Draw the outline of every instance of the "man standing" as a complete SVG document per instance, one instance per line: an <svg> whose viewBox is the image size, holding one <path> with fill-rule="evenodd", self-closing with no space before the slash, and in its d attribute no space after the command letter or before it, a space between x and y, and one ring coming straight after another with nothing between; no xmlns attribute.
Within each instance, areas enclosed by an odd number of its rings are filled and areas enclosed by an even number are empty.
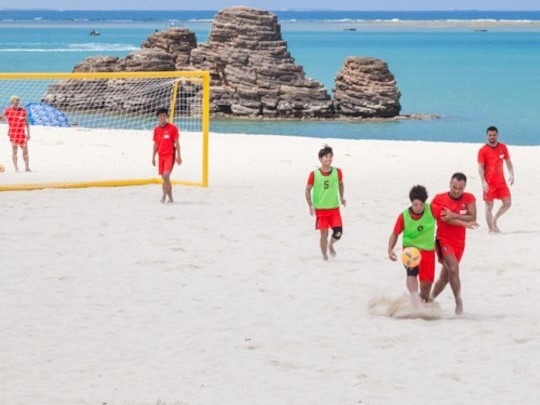
<svg viewBox="0 0 540 405"><path fill-rule="evenodd" d="M16 172L18 170L18 148L21 147L26 172L30 172L29 161L28 142L30 139L30 128L26 109L19 106L20 100L18 96L14 95L10 97L11 106L4 110L4 116L9 128L8 130L8 134L12 147L12 158Z"/></svg>
<svg viewBox="0 0 540 405"><path fill-rule="evenodd" d="M152 164L156 167L156 154L159 154L158 167L158 171L163 180L163 194L161 200L162 204L166 202L173 203L172 190L172 185L170 180L170 176L174 166L175 160L178 165L182 163L179 139L179 132L177 127L168 121L168 111L165 107L157 111L158 123L154 130L153 141L154 141L152 159Z"/></svg>
<svg viewBox="0 0 540 405"><path fill-rule="evenodd" d="M340 203L345 206L343 177L341 169L332 166L333 156L333 149L326 144L318 153L321 167L315 170L310 173L305 191L305 195L309 208L310 215L316 215L316 229L320 230L320 244L323 260L328 260L328 252L333 258L336 254L334 244L341 238L343 230L342 219L340 213ZM333 231L329 241L328 235L330 227Z"/></svg>
<svg viewBox="0 0 540 405"><path fill-rule="evenodd" d="M487 226L490 233L500 233L497 223L498 219L511 207L511 194L504 175L503 161L506 163L509 174L509 182L511 186L514 182L514 177L513 166L506 145L498 141L498 129L494 126L489 126L486 131L487 137L487 143L481 147L478 153L479 174L482 182L483 192L483 198L485 202ZM501 199L502 205L493 217L492 211L495 199Z"/></svg>
<svg viewBox="0 0 540 405"><path fill-rule="evenodd" d="M455 298L455 313L460 316L463 312L463 305L461 295L461 288L459 272L459 264L465 249L466 228L472 229L477 227L476 218L476 200L473 194L464 192L467 179L465 174L457 172L452 175L450 183L450 191L436 195L431 202L437 215L436 247L439 261L443 264L439 278L432 288L431 300L435 299L443 290L449 282Z"/></svg>

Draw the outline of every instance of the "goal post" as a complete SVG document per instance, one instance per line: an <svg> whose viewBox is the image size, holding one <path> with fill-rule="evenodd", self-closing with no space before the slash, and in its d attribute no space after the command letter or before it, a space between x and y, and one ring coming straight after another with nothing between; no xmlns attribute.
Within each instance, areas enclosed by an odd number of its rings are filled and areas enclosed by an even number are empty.
<svg viewBox="0 0 540 405"><path fill-rule="evenodd" d="M47 188L65 188L129 186L160 183L161 177L151 163L153 129L158 123L156 113L159 108L169 109L169 121L179 127L183 164L174 168L171 177L173 184L208 187L210 75L207 71L154 71L149 72L87 72L65 73L0 73L0 135L0 191L29 190ZM8 125L3 116L4 110L9 107L12 94L20 99L20 106L25 108L30 126L30 139L28 145L31 172L17 172L12 158L12 147L7 136ZM18 166L24 170L22 150L17 148Z"/></svg>

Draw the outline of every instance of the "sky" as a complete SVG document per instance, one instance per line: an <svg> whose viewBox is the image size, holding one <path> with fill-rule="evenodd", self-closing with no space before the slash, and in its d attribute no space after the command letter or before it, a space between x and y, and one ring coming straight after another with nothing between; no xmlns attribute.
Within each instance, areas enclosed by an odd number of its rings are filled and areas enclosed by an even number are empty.
<svg viewBox="0 0 540 405"><path fill-rule="evenodd" d="M410 0L381 0L377 1L369 0L315 0L271 0L242 0L238 1L224 0L197 0L188 2L180 0L161 0L155 3L144 0L93 0L89 2L73 0L49 0L45 2L41 0L0 0L0 8L23 9L31 9L40 8L74 10L120 10L124 9L137 10L219 10L223 8L238 5L243 5L267 10L300 9L366 10L469 10L473 9L484 10L540 10L540 6L537 1L529 0Z"/></svg>

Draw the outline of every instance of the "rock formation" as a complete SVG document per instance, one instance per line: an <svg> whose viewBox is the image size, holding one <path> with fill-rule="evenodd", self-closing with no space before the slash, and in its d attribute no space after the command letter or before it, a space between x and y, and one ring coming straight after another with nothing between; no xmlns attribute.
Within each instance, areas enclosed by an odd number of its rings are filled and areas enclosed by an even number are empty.
<svg viewBox="0 0 540 405"><path fill-rule="evenodd" d="M191 51L197 47L197 43L195 35L192 31L184 28L171 28L164 31L158 31L151 35L142 43L141 48L143 49L160 49L173 57L174 63L174 70L187 70L191 69Z"/></svg>
<svg viewBox="0 0 540 405"><path fill-rule="evenodd" d="M368 57L348 57L342 69L336 76L334 92L334 106L338 115L349 117L360 117L364 118L381 117L393 117L399 115L401 108L399 101L400 93L396 86L396 82L385 61Z"/></svg>
<svg viewBox="0 0 540 405"><path fill-rule="evenodd" d="M276 16L270 12L246 7L230 7L221 11L215 16L207 43L197 44L194 33L184 28L172 28L151 34L141 45L141 49L123 58L104 56L88 58L74 68L74 72L170 71L175 70L209 70L211 75L210 110L212 116L246 117L253 118L289 118L390 117L400 115L400 94L393 76L384 62L373 58L349 57L335 79L334 101L320 82L306 77L302 66L296 64L288 51L286 41L282 40L281 29ZM113 111L136 111L136 107L152 100L153 95L132 94L128 80L111 80L103 85L100 95L96 97L96 91L92 88L91 108L107 108ZM60 108L80 107L90 92L81 81L64 81L53 84L42 100ZM118 89L123 88L122 100L116 95L113 101L108 93L109 88ZM201 89L194 87L187 90L185 104Z"/></svg>
<svg viewBox="0 0 540 405"><path fill-rule="evenodd" d="M280 26L275 15L269 12L245 7L233 7L222 10L215 16L208 43L199 45L191 54L193 66L212 72L211 112L223 115L275 117L333 117L333 111L329 94L323 85L317 81L306 78L302 66L296 64L287 49L287 43L282 39Z"/></svg>
<svg viewBox="0 0 540 405"><path fill-rule="evenodd" d="M115 71L118 63L119 58L110 56L98 56L94 57L90 57L86 59L82 62L74 66L73 72L111 72Z"/></svg>

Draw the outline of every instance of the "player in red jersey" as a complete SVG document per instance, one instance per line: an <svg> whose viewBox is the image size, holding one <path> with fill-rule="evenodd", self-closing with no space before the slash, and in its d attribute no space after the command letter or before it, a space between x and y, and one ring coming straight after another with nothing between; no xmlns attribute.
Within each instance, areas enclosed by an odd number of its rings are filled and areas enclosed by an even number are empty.
<svg viewBox="0 0 540 405"><path fill-rule="evenodd" d="M152 164L156 167L156 153L159 157L158 164L158 171L163 180L163 195L161 200L162 204L166 202L173 203L172 190L172 185L170 181L170 175L173 169L175 160L178 165L182 163L179 139L179 132L177 127L168 121L168 110L164 108L157 110L157 115L159 124L155 127L153 137L154 144L153 145Z"/></svg>
<svg viewBox="0 0 540 405"><path fill-rule="evenodd" d="M437 281L434 285L431 296L431 300L435 299L443 290L449 282L455 298L455 313L459 315L463 313L463 305L461 295L461 286L459 272L459 264L465 249L466 228L474 229L479 226L476 222L476 199L472 193L464 192L467 180L465 174L457 172L452 175L450 183L450 191L438 194L432 199L432 205L437 215L436 247L439 260L442 264L441 272Z"/></svg>
<svg viewBox="0 0 540 405"><path fill-rule="evenodd" d="M508 182L511 186L514 182L514 175L513 166L506 145L498 141L498 130L495 126L491 126L486 130L487 138L487 143L481 147L478 153L478 158L479 172L482 183L486 212L486 219L490 233L499 233L500 231L497 225L497 221L511 206L511 196L509 188L505 180L503 161L505 162L509 173ZM493 217L492 211L495 199L501 199L502 205Z"/></svg>
<svg viewBox="0 0 540 405"><path fill-rule="evenodd" d="M8 130L8 134L12 147L12 159L16 170L18 171L18 148L21 148L26 171L30 173L29 161L28 142L30 139L30 128L26 109L20 106L19 107L20 98L14 95L10 97L11 106L5 109L3 113L9 128Z"/></svg>

